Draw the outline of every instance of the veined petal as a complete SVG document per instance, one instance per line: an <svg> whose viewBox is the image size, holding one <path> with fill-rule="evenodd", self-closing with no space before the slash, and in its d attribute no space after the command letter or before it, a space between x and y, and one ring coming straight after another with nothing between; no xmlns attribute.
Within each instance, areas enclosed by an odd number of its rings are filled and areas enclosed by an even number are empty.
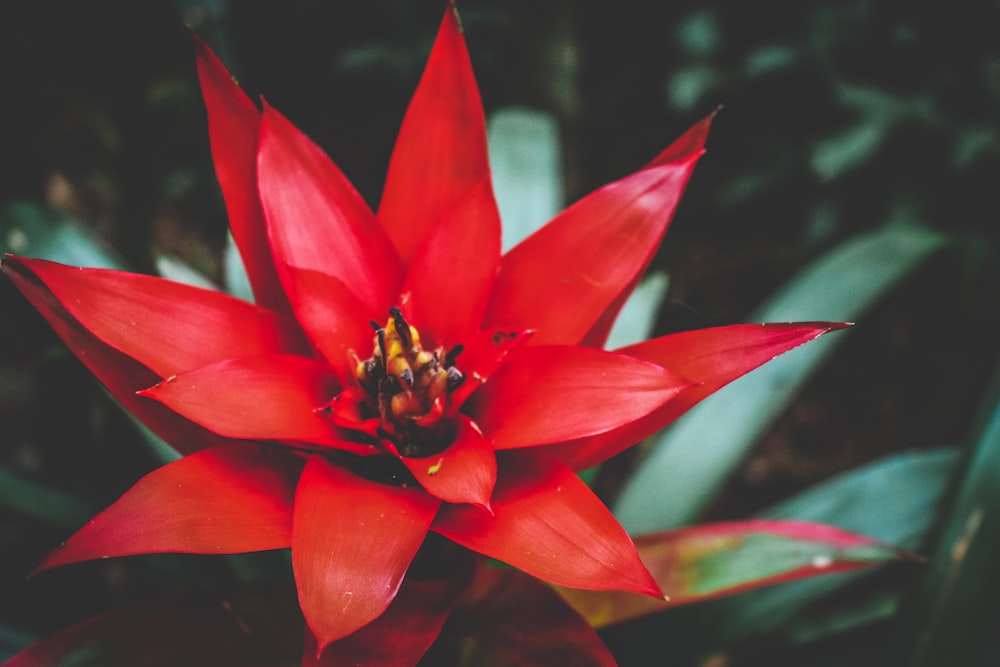
<svg viewBox="0 0 1000 667"><path fill-rule="evenodd" d="M645 416L671 399L692 383L687 378L656 365L624 355L591 348L548 345L523 348L515 352L463 406L462 411L471 416L496 449L536 446L608 431Z"/></svg>
<svg viewBox="0 0 1000 667"><path fill-rule="evenodd" d="M21 265L31 271L74 318L105 343L142 363L163 378L227 358L254 355L302 352L306 350L296 323L272 312L221 293L150 276L113 270L75 268L43 260L9 257L3 262L18 271Z"/></svg>
<svg viewBox="0 0 1000 667"><path fill-rule="evenodd" d="M303 614L317 641L317 656L327 645L352 633L379 617L395 598L404 575L421 545L440 502L420 489L386 485L366 480L328 462L322 456L314 455L309 458L296 491L292 543L292 561Z"/></svg>
<svg viewBox="0 0 1000 667"><path fill-rule="evenodd" d="M362 301L341 281L323 272L293 267L285 267L290 299L299 321L317 352L325 358L343 386L349 386L356 373L351 352L357 353L358 357L364 359L371 354L373 347L373 332L369 322L383 319L390 306L374 307Z"/></svg>
<svg viewBox="0 0 1000 667"><path fill-rule="evenodd" d="M353 290L359 299L374 304L388 303L395 297L403 276L402 267L389 240L366 203L333 162L307 137L265 102L261 124L257 161L259 193L279 274L284 282L289 281L283 265L324 272L336 278Z"/></svg>
<svg viewBox="0 0 1000 667"><path fill-rule="evenodd" d="M344 442L330 422L315 411L339 391L339 386L326 365L315 359L285 355L271 355L227 360L170 378L144 391L139 394L157 400L187 418L215 432L228 437L255 440L295 440L326 445L367 454L371 447Z"/></svg>
<svg viewBox="0 0 1000 667"><path fill-rule="evenodd" d="M572 471L553 460L519 451L506 453L499 461L500 471L491 506L492 514L470 505L443 505L432 527L433 530L465 547L505 562L533 576L559 585L590 590L624 590L660 597L662 593L641 561L631 540L606 507Z"/></svg>
<svg viewBox="0 0 1000 667"><path fill-rule="evenodd" d="M448 634L472 637L520 666L572 665L576 667L614 667L617 663L592 626L550 586L517 570L484 567L479 570L476 577L460 598L446 628ZM622 593L626 597L646 601L650 599Z"/></svg>
<svg viewBox="0 0 1000 667"><path fill-rule="evenodd" d="M161 378L137 361L100 340L71 315L53 294L20 259L8 256L0 264L0 268L47 321L60 338L128 411L181 453L192 453L204 448L223 443L227 440L184 418L160 404L143 399L136 394L137 390L150 386Z"/></svg>
<svg viewBox="0 0 1000 667"><path fill-rule="evenodd" d="M287 315L290 311L275 266L257 191L257 172L256 159L261 113L235 81L221 61L196 35L194 41L199 78L207 112L210 143L216 172L223 194L233 236L242 258L257 304Z"/></svg>
<svg viewBox="0 0 1000 667"><path fill-rule="evenodd" d="M164 552L202 553L236 553L285 548L291 544L292 504L296 480L302 468L302 458L246 443L230 443L189 455L155 470L141 479L118 500L98 515L46 558L36 571L76 562L100 558Z"/></svg>
<svg viewBox="0 0 1000 667"><path fill-rule="evenodd" d="M478 90L454 5L450 5L446 11L425 70L406 114L392 155L378 215L379 219L405 263L409 264L440 217L466 196L468 190L489 181L485 119ZM489 205L496 207L491 197Z"/></svg>
<svg viewBox="0 0 1000 667"><path fill-rule="evenodd" d="M467 190L462 200L435 219L437 223L426 236L426 240L412 262L402 291L404 308L411 321L417 322L431 343L449 348L478 332L497 271L500 255L501 224L489 179L485 178Z"/></svg>
<svg viewBox="0 0 1000 667"><path fill-rule="evenodd" d="M442 579L416 580L412 577L405 577L396 596L384 613L367 625L328 646L320 659L314 660L318 643L310 630L306 628L306 642L303 652L302 667L404 667L417 664L437 638L458 597L468 584L470 577L463 568Z"/></svg>
<svg viewBox="0 0 1000 667"><path fill-rule="evenodd" d="M687 159L647 168L595 191L566 210L502 257L498 277L485 315L484 328L537 329L531 344L554 343L579 343L626 288L634 284L653 256L668 225L699 154Z"/></svg>
<svg viewBox="0 0 1000 667"><path fill-rule="evenodd" d="M792 324L744 324L676 333L623 348L619 352L663 366L680 373L697 383L644 418L591 438L558 444L544 449L547 452L575 470L581 470L601 462L654 433L675 420L697 403L730 382L783 353L827 332L850 326L846 324L813 322Z"/></svg>
<svg viewBox="0 0 1000 667"><path fill-rule="evenodd" d="M444 501L452 503L469 503L487 508L496 482L497 468L496 458L493 448L473 422L464 415L458 415L458 432L454 441L442 452L433 456L417 458L400 457L400 461L405 465L425 490Z"/></svg>
<svg viewBox="0 0 1000 667"><path fill-rule="evenodd" d="M684 161L700 154L704 149L710 127L718 109L690 128L644 167L646 169L674 162ZM582 345L600 347L604 346L616 319L628 298L639 284L642 276L649 264L648 260L643 268L605 311L596 323L581 341Z"/></svg>

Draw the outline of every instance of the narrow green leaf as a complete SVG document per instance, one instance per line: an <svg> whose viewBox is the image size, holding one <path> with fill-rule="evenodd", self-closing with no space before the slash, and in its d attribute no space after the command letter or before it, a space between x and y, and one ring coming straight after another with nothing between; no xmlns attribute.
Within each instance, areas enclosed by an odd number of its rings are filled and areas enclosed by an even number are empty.
<svg viewBox="0 0 1000 667"><path fill-rule="evenodd" d="M156 265L157 273L162 277L172 281L212 290L218 291L219 287L205 276L178 258L167 255L159 255L156 259Z"/></svg>
<svg viewBox="0 0 1000 667"><path fill-rule="evenodd" d="M606 349L613 350L637 343L649 338L655 326L658 312L669 287L669 277L665 273L655 272L646 276L627 300L615 321L605 346Z"/></svg>
<svg viewBox="0 0 1000 667"><path fill-rule="evenodd" d="M803 384L845 338L843 331L795 349L727 386L698 405L661 434L653 437L648 454L623 490L614 510L627 529L636 534L678 527L694 521L744 459L757 440L788 405ZM748 319L752 321L800 321L805 320L854 321L932 253L945 245L947 238L926 228L904 225L891 225L845 242L808 267Z"/></svg>
<svg viewBox="0 0 1000 667"><path fill-rule="evenodd" d="M747 590L795 580L865 568L875 564L909 557L898 550L865 537L820 524L791 521L751 520L710 524L641 536L634 540L644 563L670 598L669 603L620 592L559 590L594 625L603 626L686 604L730 595Z"/></svg>
<svg viewBox="0 0 1000 667"><path fill-rule="evenodd" d="M998 373L985 403L978 430L972 439L971 455L965 464L953 501L944 516L944 521L931 551L931 562L904 603L891 647L893 663L912 667L929 667L946 664L964 665L985 664L986 647L991 641L996 619L1000 613L1000 599L996 594L1000 581L997 565L1000 560L1000 375Z"/></svg>
<svg viewBox="0 0 1000 667"><path fill-rule="evenodd" d="M19 513L50 526L62 529L75 529L90 519L97 510L84 501L40 483L28 480L5 468L0 467L0 507Z"/></svg>

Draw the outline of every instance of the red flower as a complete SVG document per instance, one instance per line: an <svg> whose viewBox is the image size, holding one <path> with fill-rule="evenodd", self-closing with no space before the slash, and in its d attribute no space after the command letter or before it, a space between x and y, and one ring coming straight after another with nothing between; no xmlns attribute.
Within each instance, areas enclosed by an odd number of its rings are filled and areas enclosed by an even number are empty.
<svg viewBox="0 0 1000 667"><path fill-rule="evenodd" d="M459 545L561 586L662 595L621 526L575 474L654 432L727 381L832 327L821 324L728 327L667 337L616 352L600 350L612 321L653 256L707 136L707 118L637 173L595 191L501 257L500 222L491 189L481 104L456 15L450 7L400 132L378 214L372 212L331 160L267 103L258 111L204 44L195 43L214 159L232 225L258 304L152 277L8 257L2 268L83 361L132 412L186 456L151 473L50 555L39 569L95 558L153 552L233 553L290 547L302 611L319 650L336 641L342 657L391 650L417 660L439 632L458 590L427 591L423 548L439 561ZM399 591L409 570L414 584Z"/></svg>

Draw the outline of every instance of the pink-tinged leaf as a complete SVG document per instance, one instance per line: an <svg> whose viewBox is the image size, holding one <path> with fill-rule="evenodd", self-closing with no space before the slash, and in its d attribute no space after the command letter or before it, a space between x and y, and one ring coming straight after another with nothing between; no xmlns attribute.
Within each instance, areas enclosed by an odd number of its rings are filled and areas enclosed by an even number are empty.
<svg viewBox="0 0 1000 667"><path fill-rule="evenodd" d="M648 164L645 169L652 168L674 162L683 162L699 155L703 152L710 127L717 110L690 128ZM642 276L649 264L650 257L642 269L606 310L580 343L584 346L603 347L623 306L640 282Z"/></svg>
<svg viewBox="0 0 1000 667"><path fill-rule="evenodd" d="M263 214L257 192L257 150L261 113L238 85L220 60L198 37L194 41L199 78L207 112L210 143L216 172L223 194L233 236L242 258L257 303L274 311L289 314L290 310L275 267Z"/></svg>
<svg viewBox="0 0 1000 667"><path fill-rule="evenodd" d="M4 663L4 667L105 667L126 665L130 667L160 667L180 665L292 665L301 651L301 623L294 594L270 585L223 593L213 592L186 593L127 606L87 620L38 641Z"/></svg>
<svg viewBox="0 0 1000 667"><path fill-rule="evenodd" d="M284 355L273 355L227 360L170 378L144 391L140 395L159 401L188 419L226 437L254 440L290 440L307 442L367 453L370 447L342 441L331 423L315 411L339 391L339 385L327 366L316 359Z"/></svg>
<svg viewBox="0 0 1000 667"><path fill-rule="evenodd" d="M193 423L160 404L139 397L135 391L150 386L161 378L133 359L102 342L70 315L59 301L37 277L19 259L8 256L0 265L3 272L47 321L61 339L129 412L181 453L190 453L226 442L227 440Z"/></svg>
<svg viewBox="0 0 1000 667"><path fill-rule="evenodd" d="M425 490L444 501L452 503L466 503L487 507L496 482L497 468L496 456L492 447L473 422L463 415L458 415L457 432L454 442L438 454L420 458L400 457L401 461Z"/></svg>
<svg viewBox="0 0 1000 667"><path fill-rule="evenodd" d="M330 643L351 634L379 617L395 598L405 573L423 541L440 502L420 489L386 485L367 480L330 463L320 456L312 455L303 471L295 497L295 511L292 539L292 560L303 613L321 651Z"/></svg>
<svg viewBox="0 0 1000 667"><path fill-rule="evenodd" d="M303 352L307 350L295 321L221 293L150 276L113 270L75 268L43 260L8 257L3 263L27 268L38 277L74 318L105 343L142 363L163 378L229 358L255 355Z"/></svg>
<svg viewBox="0 0 1000 667"><path fill-rule="evenodd" d="M643 418L614 430L594 437L559 444L545 449L546 453L557 458L575 470L583 470L605 460L654 433L674 421L696 404L725 385L781 354L821 335L849 325L834 323L744 324L676 333L627 347L617 351L671 369L698 384L686 389L674 399Z"/></svg>
<svg viewBox="0 0 1000 667"><path fill-rule="evenodd" d="M463 568L442 579L416 580L410 577L405 578L395 598L384 613L367 625L352 634L329 645L319 659L315 658L317 647L316 639L307 628L302 667L400 667L415 666L437 638L457 598L468 585L470 578L467 568Z"/></svg>
<svg viewBox="0 0 1000 667"><path fill-rule="evenodd" d="M292 503L296 481L303 464L300 457L248 443L230 443L189 455L155 470L141 479L118 500L88 523L46 558L36 571L85 560L150 553L176 552L187 553L237 553L285 548L291 545Z"/></svg>
<svg viewBox="0 0 1000 667"><path fill-rule="evenodd" d="M466 197L469 190L489 182L489 170L484 113L454 4L447 8L425 70L405 116L391 159L379 211L379 219L406 264L410 263L428 235L444 214ZM483 205L492 206L496 216L495 205L491 198Z"/></svg>
<svg viewBox="0 0 1000 667"><path fill-rule="evenodd" d="M459 600L444 632L449 635L469 636L522 667L549 667L553 665L565 665L603 667L616 665L614 658L592 627L550 587L518 571L483 568Z"/></svg>
<svg viewBox="0 0 1000 667"><path fill-rule="evenodd" d="M524 348L515 352L463 406L463 411L471 416L496 449L536 446L604 432L641 418L671 399L692 383L688 379L656 365L627 356L592 348L548 345Z"/></svg>
<svg viewBox="0 0 1000 667"><path fill-rule="evenodd" d="M287 286L289 279L284 265L327 273L350 288L359 299L370 304L377 310L388 310L395 298L403 276L402 267L389 240L366 203L333 162L307 137L278 112L265 103L261 123L257 164L259 193L279 274Z"/></svg>
<svg viewBox="0 0 1000 667"><path fill-rule="evenodd" d="M640 560L632 541L606 507L574 473L557 462L518 451L499 456L499 474L491 505L492 513L471 505L443 505L433 526L433 530L465 547L505 562L538 578L560 585L591 590L626 590L662 598L662 593Z"/></svg>
<svg viewBox="0 0 1000 667"><path fill-rule="evenodd" d="M503 256L484 322L486 328L538 330L532 343L580 343L628 286L633 285L651 260L669 223L697 159L697 154L682 162L674 162L645 169L595 191L566 210Z"/></svg>
<svg viewBox="0 0 1000 667"><path fill-rule="evenodd" d="M559 588L560 593L597 628L635 618L670 607L734 594L752 589L798 579L859 569L886 562L912 559L911 555L867 537L846 532L831 526L793 521L750 520L710 524L642 536L634 540L644 562L671 600L667 603L610 592L600 594Z"/></svg>
<svg viewBox="0 0 1000 667"><path fill-rule="evenodd" d="M403 289L403 307L408 316L433 346L442 345L449 348L479 332L487 301L495 279L500 255L501 226L489 178L467 189L465 196L450 209L435 219L436 223L411 264Z"/></svg>
<svg viewBox="0 0 1000 667"><path fill-rule="evenodd" d="M350 386L354 380L356 369L352 351L361 359L369 358L374 348L373 333L370 322L385 319L388 311L378 312L362 301L341 281L325 273L311 270L286 267L290 298L297 317L316 351L325 358L343 386Z"/></svg>

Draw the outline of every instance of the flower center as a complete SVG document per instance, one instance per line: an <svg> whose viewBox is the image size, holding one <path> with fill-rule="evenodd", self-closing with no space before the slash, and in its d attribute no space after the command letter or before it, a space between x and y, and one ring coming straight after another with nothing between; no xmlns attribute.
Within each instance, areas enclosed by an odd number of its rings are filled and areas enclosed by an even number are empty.
<svg viewBox="0 0 1000 667"><path fill-rule="evenodd" d="M446 448L454 436L454 428L449 419L443 419L450 394L464 382L464 375L455 365L455 359L462 349L460 344L445 354L443 346L428 352L421 345L418 329L406 322L399 308L393 306L385 328L372 323L376 332L371 357L357 364L356 378L369 399L369 407L380 419L380 435L393 443L401 456L420 457L432 455Z"/></svg>

